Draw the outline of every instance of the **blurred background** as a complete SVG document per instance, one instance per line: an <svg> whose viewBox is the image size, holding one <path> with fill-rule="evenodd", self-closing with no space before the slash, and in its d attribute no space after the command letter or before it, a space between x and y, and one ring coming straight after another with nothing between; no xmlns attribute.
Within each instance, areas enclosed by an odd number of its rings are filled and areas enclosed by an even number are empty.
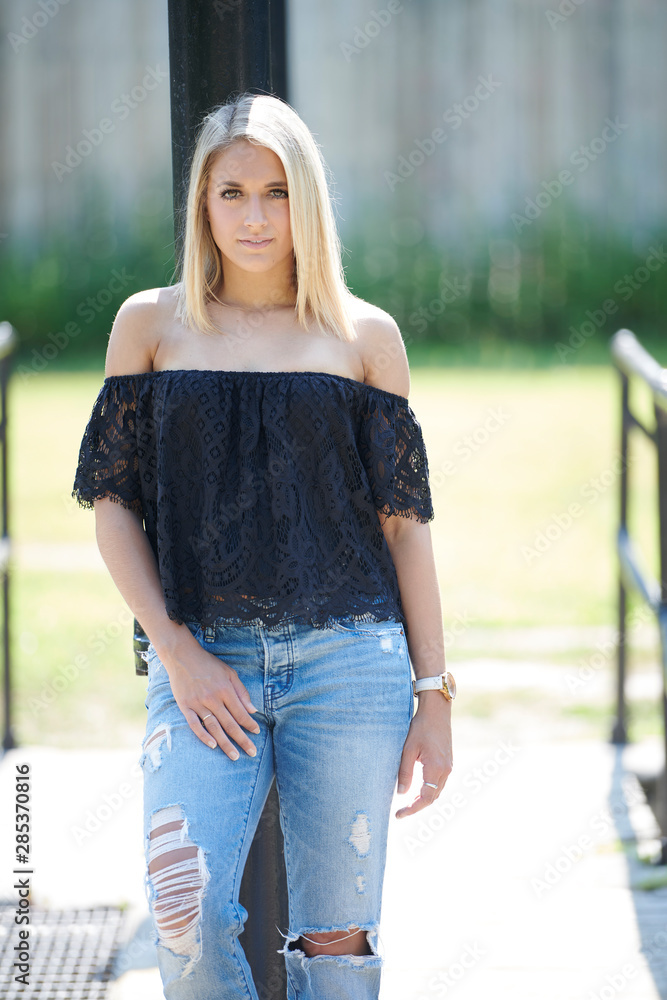
<svg viewBox="0 0 667 1000"><path fill-rule="evenodd" d="M449 664L459 683L454 726L456 766L442 801L483 792L439 839L436 812L394 826L385 936L406 952L398 998L409 997L417 953L422 971L443 959L438 920L405 923L416 897L401 898L396 884L423 886L425 911L432 905L433 856L466 859L439 872L477 935L484 912L490 951L506 929L521 952L514 965L498 943L498 969L534 964L533 978L511 980L513 1000L581 995L547 969L573 962L597 997L603 988L622 946L648 949L653 987L632 994L638 1000L667 996L664 926L666 873L641 876L624 772L609 745L615 714L617 559L615 550L620 478L620 381L610 359L609 338L626 327L666 366L667 162L667 5L655 0L288 0L288 99L311 128L328 163L348 282L355 293L392 313L401 327L413 374L410 400L426 440L435 517L432 524ZM167 0L13 0L0 6L0 312L19 333L9 390L11 593L14 737L41 765L41 803L57 806L66 786L46 788L50 766L69 777L66 752L80 750L71 782L87 800L70 799L57 848L81 871L105 875L84 840L83 816L96 816L125 780L107 751L122 751L132 807L109 819L91 851L114 850L117 829L132 830L134 888L141 878L137 773L130 770L145 730L144 681L133 674L132 619L96 551L93 514L75 506L71 491L81 437L101 384L107 338L120 303L135 291L169 284L174 278ZM664 735L660 641L653 614L629 596L629 736L657 772ZM630 527L649 571L659 578L656 460L649 440L632 439ZM598 795L610 820L586 856L589 875L573 877L552 911L528 885L590 833ZM609 931L619 896L606 891L640 875L645 884ZM648 390L632 385L633 407L652 426L652 402ZM496 778L498 748L514 742L525 752ZM52 900L68 899L70 873L65 867ZM479 974L459 996L498 985ZM591 929L605 934L604 948L591 959ZM434 980L423 996L441 995L445 980ZM221 17L237 0L214 0ZM449 912L450 934L465 926ZM629 868L612 867L624 851ZM404 862L410 878L393 877Z"/></svg>
<svg viewBox="0 0 667 1000"><path fill-rule="evenodd" d="M384 4L291 0L288 6L288 96L317 138L330 171L349 284L356 293L391 312L401 327L413 373L412 403L426 435L436 516L433 526L446 627L450 626L450 661L538 658L566 703L539 697L539 710L601 735L610 729L614 653L579 687L569 692L566 677L596 654L615 624L615 526L618 478L619 390L607 343L614 330L628 326L663 363L667 361L664 333L667 123L661 105L666 83L667 8L656 0L452 2L417 0ZM27 1L2 6L0 190L0 304L20 336L10 396L14 649L18 739L66 744L135 744L143 719L143 702L132 664L129 615L96 553L92 513L79 510L69 498L80 439L101 382L107 337L120 302L139 289L168 284L174 276L167 0L44 3L40 8ZM656 732L661 723L654 623L639 620L634 638L645 680L636 682L635 732ZM633 527L657 570L654 457L644 441L634 448ZM517 693L481 691L468 707L483 718ZM571 503L581 510L563 529Z"/></svg>

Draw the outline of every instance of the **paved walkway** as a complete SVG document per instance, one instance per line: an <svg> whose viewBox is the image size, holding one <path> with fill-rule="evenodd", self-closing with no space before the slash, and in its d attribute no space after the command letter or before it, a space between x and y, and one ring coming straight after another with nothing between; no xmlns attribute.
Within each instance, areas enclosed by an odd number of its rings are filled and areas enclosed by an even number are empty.
<svg viewBox="0 0 667 1000"><path fill-rule="evenodd" d="M657 831L636 779L627 769L639 748L619 749L591 740L540 741L527 725L514 736L487 719L483 727L461 718L455 729L455 768L437 805L415 816L391 821L380 946L386 959L381 1000L433 1000L437 998L512 1000L650 1000L667 997L667 887L649 892L631 887L656 872L633 858L634 839L655 836ZM131 938L120 960L123 971L110 992L111 1000L160 1000L162 995L147 926L141 834L141 781L134 751L76 751L27 746L8 753L0 766L0 793L4 817L0 831L0 898L12 898L12 842L8 825L15 763L31 763L34 846L33 901L51 907L128 904L131 914ZM395 808L412 797L395 797Z"/></svg>

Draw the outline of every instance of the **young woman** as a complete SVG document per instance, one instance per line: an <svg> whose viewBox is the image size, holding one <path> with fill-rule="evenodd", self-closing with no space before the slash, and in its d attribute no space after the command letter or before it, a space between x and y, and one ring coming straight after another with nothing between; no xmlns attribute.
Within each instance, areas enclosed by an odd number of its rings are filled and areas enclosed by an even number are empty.
<svg viewBox="0 0 667 1000"><path fill-rule="evenodd" d="M247 914L238 901L243 868L274 774L279 796L289 894L290 926L283 931L289 997L310 1000L377 999L382 965L378 937L389 816L394 789L408 790L417 760L423 765L423 784L415 801L395 814L412 815L438 798L452 767L450 714L455 683L445 669L442 617L430 531L432 509L422 429L408 403L409 369L401 334L391 316L352 295L346 288L324 163L311 133L289 105L271 96L246 94L213 110L202 123L192 160L179 284L134 294L119 308L110 337L104 382L82 442L74 494L83 506L94 506L99 548L118 589L147 634L147 725L143 751L147 886L165 995L174 1000L258 997L239 939ZM412 673L423 681L415 711Z"/></svg>

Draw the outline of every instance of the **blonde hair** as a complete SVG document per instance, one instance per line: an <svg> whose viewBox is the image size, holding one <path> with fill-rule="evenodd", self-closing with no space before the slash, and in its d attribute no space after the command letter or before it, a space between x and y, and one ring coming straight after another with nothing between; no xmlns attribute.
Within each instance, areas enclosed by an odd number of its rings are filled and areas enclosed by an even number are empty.
<svg viewBox="0 0 667 1000"><path fill-rule="evenodd" d="M176 315L185 324L208 333L219 332L211 322L205 308L223 276L221 254L213 239L205 209L210 169L216 155L239 140L244 139L272 150L282 162L287 181L290 223L295 262L296 303L295 310L298 322L305 327L308 312L322 328L345 341L355 340L357 336L352 317L351 303L354 297L346 286L341 257L341 246L327 184L327 169L318 145L304 122L287 103L274 96L244 93L213 109L200 124L190 170L182 248L178 268L177 304Z"/></svg>

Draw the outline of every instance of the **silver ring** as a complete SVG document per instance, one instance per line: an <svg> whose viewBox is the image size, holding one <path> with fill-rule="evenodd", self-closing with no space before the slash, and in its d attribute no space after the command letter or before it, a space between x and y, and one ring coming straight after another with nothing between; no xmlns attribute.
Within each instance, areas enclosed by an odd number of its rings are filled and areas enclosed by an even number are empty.
<svg viewBox="0 0 667 1000"><path fill-rule="evenodd" d="M207 718L212 717L213 713L208 713L206 716L201 719L203 725Z"/></svg>
<svg viewBox="0 0 667 1000"><path fill-rule="evenodd" d="M424 781L423 784L428 785L426 786L432 787L437 789L438 785L430 782Z"/></svg>

